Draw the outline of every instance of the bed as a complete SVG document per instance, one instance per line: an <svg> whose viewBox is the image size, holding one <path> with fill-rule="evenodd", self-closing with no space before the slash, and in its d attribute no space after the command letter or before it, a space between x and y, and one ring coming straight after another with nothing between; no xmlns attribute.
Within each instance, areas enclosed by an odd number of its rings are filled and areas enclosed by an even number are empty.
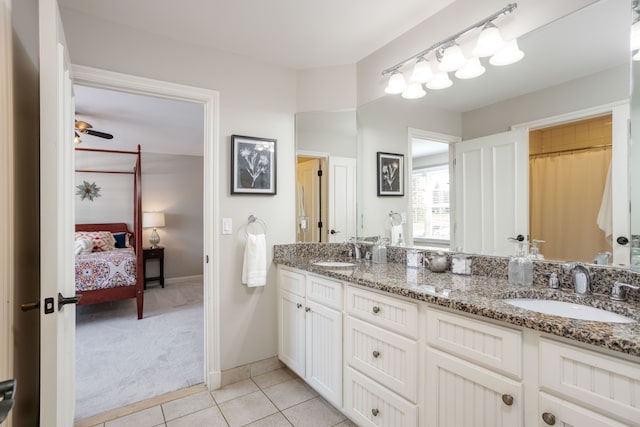
<svg viewBox="0 0 640 427"><path fill-rule="evenodd" d="M137 155L134 170L130 172L125 172L109 170L92 170L80 169L75 172L108 173L131 173L134 177L134 205L133 220L134 228L133 233L125 223L75 224L76 241L89 238L93 235L100 235L117 234L122 238L118 240L120 248L94 246L85 253L77 254L75 260L75 281L76 295L82 295L78 305L84 305L136 298L138 320L143 317L144 292L143 262L141 238L142 234L140 145L137 152L114 151L76 148L76 150Z"/></svg>

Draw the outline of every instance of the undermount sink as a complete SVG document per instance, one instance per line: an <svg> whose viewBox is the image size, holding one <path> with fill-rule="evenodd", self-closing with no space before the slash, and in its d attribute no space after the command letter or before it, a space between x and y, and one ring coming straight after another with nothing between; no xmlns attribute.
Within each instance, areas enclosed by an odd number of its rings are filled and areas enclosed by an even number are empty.
<svg viewBox="0 0 640 427"><path fill-rule="evenodd" d="M314 262L313 265L324 267L336 268L343 267L351 267L355 266L355 264L350 262L336 261L317 261L319 262Z"/></svg>
<svg viewBox="0 0 640 427"><path fill-rule="evenodd" d="M609 311L596 308L575 303L561 301L540 299L516 298L503 300L508 304L521 308L546 314L582 320L601 322L622 323L634 323L638 321Z"/></svg>

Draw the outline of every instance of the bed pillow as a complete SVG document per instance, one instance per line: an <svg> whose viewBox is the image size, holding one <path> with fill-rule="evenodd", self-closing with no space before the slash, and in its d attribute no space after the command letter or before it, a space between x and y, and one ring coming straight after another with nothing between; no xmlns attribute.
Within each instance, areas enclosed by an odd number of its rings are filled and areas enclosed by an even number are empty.
<svg viewBox="0 0 640 427"><path fill-rule="evenodd" d="M113 236L115 240L115 248L126 248L131 247L130 243L131 233L123 232L119 232L121 233L113 233Z"/></svg>
<svg viewBox="0 0 640 427"><path fill-rule="evenodd" d="M86 238L82 238L75 241L75 253L76 255L83 254L88 254L92 252L93 250L93 243L92 239Z"/></svg>
<svg viewBox="0 0 640 427"><path fill-rule="evenodd" d="M93 243L93 252L107 251L115 249L115 239L112 233L107 231L96 231L92 232L75 232L75 240L86 239L91 239Z"/></svg>

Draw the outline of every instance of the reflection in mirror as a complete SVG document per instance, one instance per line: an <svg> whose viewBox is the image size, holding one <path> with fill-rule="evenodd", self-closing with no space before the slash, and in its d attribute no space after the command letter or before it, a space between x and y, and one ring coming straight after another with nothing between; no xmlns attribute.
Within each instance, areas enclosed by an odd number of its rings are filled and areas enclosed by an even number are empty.
<svg viewBox="0 0 640 427"><path fill-rule="evenodd" d="M359 191L358 231L360 236L385 234L384 218L389 211L404 213L411 209L411 198L377 198L371 184L375 178L375 152L380 151L410 155L407 140L411 128L460 136L462 141L453 145L455 171L451 173L450 188L451 212L450 247L461 251L491 255L512 255L514 247L506 238L521 234L541 241L540 252L548 259L592 262L598 253L612 252L614 265L629 265L629 247L615 243L618 237L629 237L627 130L629 87L629 3L612 0L601 0L520 37L518 43L527 56L509 69L492 68L475 81L459 81L449 89L428 92L425 98L412 101L386 96L358 107L359 147L358 155ZM529 186L536 177L551 179L551 188L557 189L563 179L549 172L529 171L529 163L545 163L552 154L538 151L528 145L536 138L535 133L546 127L559 126L549 132L579 132L578 125L562 130L568 122L608 116L610 121L611 142L601 141L594 144L612 146L585 149L576 141L568 157L583 153L605 154L599 161L598 172L576 179L578 190L570 190L558 200L542 200L544 208L540 210L529 201L536 193ZM592 217L589 226L579 226L568 235L560 236L559 228L551 227L567 204L576 209L564 223L572 225L586 210L587 196ZM598 225L597 217L603 202L610 161L612 165L611 188L611 219L605 229L610 229L611 238ZM405 226L420 244L418 227L425 227L421 221L409 221ZM595 244L586 244L583 238L592 233L598 234ZM561 247L569 240L574 249ZM554 240L561 241L559 250Z"/></svg>
<svg viewBox="0 0 640 427"><path fill-rule="evenodd" d="M629 165L637 165L634 167L630 167L630 178L631 216L631 267L635 270L640 271L640 168L636 167L640 164L640 56L640 50L633 51L632 72L631 122L631 140L629 160ZM640 31L640 9L637 1L633 1L634 10L632 12L632 19L635 27Z"/></svg>
<svg viewBox="0 0 640 427"><path fill-rule="evenodd" d="M356 164L356 146L357 132L355 111L339 111L335 112L305 112L296 114L296 242L334 242L347 240L356 234L355 220L356 186L355 176Z"/></svg>

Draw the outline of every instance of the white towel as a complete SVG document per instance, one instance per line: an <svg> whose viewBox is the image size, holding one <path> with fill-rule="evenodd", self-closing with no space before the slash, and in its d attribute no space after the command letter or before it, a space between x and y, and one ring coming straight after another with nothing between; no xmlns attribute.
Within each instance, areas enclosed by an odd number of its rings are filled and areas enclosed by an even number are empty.
<svg viewBox="0 0 640 427"><path fill-rule="evenodd" d="M79 239L75 241L75 253L76 255L81 254L88 254L92 252L93 246L93 241L90 239Z"/></svg>
<svg viewBox="0 0 640 427"><path fill-rule="evenodd" d="M266 284L267 271L266 264L266 240L264 234L248 234L244 255L242 275L242 283L250 287L265 286Z"/></svg>
<svg viewBox="0 0 640 427"><path fill-rule="evenodd" d="M402 236L403 232L403 226L401 225L393 225L391 228L391 238L390 240L392 245L396 245L399 244L399 241Z"/></svg>

